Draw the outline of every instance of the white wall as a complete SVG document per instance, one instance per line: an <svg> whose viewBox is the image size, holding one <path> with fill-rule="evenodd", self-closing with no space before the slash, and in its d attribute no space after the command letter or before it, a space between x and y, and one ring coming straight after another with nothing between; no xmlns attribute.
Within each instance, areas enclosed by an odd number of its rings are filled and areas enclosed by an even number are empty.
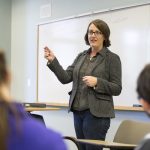
<svg viewBox="0 0 150 150"><path fill-rule="evenodd" d="M10 60L11 56L10 58L11 54L11 0L0 0L0 48L4 49L6 52L6 57L8 61L8 63L9 65L11 61Z"/></svg>
<svg viewBox="0 0 150 150"><path fill-rule="evenodd" d="M11 47L11 62L13 74L12 91L13 96L20 101L29 101L33 102L36 101L36 94L37 80L36 76L37 72L37 40L36 42L37 36L37 30L36 25L41 22L49 21L52 19L57 19L61 18L93 11L103 10L104 9L128 6L140 3L150 2L150 0L113 0L115 1L109 0L75 0L77 1L71 0L65 0L65 4L63 0L12 0L12 34L11 38L12 42ZM48 18L44 19L40 19L40 6L47 4L47 3L51 2L52 6L52 16Z"/></svg>

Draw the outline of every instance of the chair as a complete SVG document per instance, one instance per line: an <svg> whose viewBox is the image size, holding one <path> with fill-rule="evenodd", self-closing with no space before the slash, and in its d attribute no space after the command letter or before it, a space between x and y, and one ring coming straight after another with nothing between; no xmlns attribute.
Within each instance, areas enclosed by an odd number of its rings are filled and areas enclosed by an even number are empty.
<svg viewBox="0 0 150 150"><path fill-rule="evenodd" d="M121 143L126 144L137 145L143 138L146 134L150 132L150 123L137 121L129 120L126 120L122 121L118 128L113 140L114 143ZM100 142L100 140L87 140L77 139L73 137L69 137L67 136L63 138L66 139L70 140L75 143L79 150L78 142L79 143L81 142L87 144L97 144L107 148L110 148L112 150L118 150L127 149L129 150L135 148L133 147L126 147L118 145L119 146L113 146L112 142L110 142L110 144L106 141L107 144L99 144Z"/></svg>
<svg viewBox="0 0 150 150"><path fill-rule="evenodd" d="M79 145L76 138L75 137L67 136L62 137L66 140L72 141L76 146L77 149L80 150Z"/></svg>
<svg viewBox="0 0 150 150"><path fill-rule="evenodd" d="M137 145L142 139L146 134L150 132L150 123L146 122L143 122L131 120L126 120L122 121L122 122L117 130L116 134L115 134L113 142L121 143L130 144L135 144Z"/></svg>

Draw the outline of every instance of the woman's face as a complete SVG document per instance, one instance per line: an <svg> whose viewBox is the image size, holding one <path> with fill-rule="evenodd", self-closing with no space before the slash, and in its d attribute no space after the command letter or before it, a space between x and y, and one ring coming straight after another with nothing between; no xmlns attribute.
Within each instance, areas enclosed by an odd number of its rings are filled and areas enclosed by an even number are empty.
<svg viewBox="0 0 150 150"><path fill-rule="evenodd" d="M94 49L99 50L103 48L104 37L101 31L93 24L92 23L89 27L88 32L88 40L92 49Z"/></svg>

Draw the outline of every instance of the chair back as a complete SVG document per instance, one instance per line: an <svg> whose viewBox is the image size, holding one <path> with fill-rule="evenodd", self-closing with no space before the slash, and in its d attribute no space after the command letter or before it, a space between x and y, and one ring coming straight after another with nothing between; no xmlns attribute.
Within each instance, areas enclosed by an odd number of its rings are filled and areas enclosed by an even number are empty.
<svg viewBox="0 0 150 150"><path fill-rule="evenodd" d="M146 122L142 122L130 120L124 120L120 125L115 135L113 142L123 143L130 144L138 144L143 138L147 133L150 133L150 123Z"/></svg>

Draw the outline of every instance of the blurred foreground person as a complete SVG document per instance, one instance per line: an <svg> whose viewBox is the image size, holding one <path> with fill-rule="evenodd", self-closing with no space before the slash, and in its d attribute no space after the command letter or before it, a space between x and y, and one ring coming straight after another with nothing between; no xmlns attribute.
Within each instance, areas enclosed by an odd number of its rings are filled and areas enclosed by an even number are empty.
<svg viewBox="0 0 150 150"><path fill-rule="evenodd" d="M13 102L11 102L12 99L10 95L10 88L9 90L10 84L10 74L8 70L7 71L6 61L4 55L4 54L1 49L0 52L0 150L66 150L66 147L60 134L50 129L47 129L43 124L29 116L27 112L26 112L21 104Z"/></svg>
<svg viewBox="0 0 150 150"><path fill-rule="evenodd" d="M137 90L139 98L140 103L142 104L143 108L150 117L150 64L149 64L147 65L146 65L144 69L141 72L138 79L137 84ZM135 150L150 150L150 133L148 134L147 134L143 140Z"/></svg>

